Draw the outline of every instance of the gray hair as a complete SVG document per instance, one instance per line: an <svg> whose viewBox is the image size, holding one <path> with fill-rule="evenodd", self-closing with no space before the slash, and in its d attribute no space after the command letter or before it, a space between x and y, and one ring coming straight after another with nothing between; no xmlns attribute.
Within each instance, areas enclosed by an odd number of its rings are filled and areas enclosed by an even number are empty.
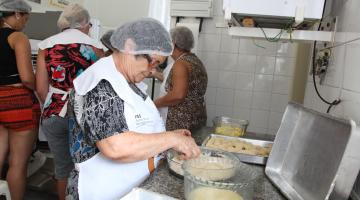
<svg viewBox="0 0 360 200"><path fill-rule="evenodd" d="M3 12L17 12L30 13L32 9L30 5L26 2L22 0L0 0L0 15L2 11Z"/></svg>
<svg viewBox="0 0 360 200"><path fill-rule="evenodd" d="M84 8L78 4L71 4L66 7L59 17L58 21L57 22L57 26L62 30L68 28L82 28L89 24L90 22L90 16L88 11Z"/></svg>
<svg viewBox="0 0 360 200"><path fill-rule="evenodd" d="M173 48L169 32L165 28L160 22L154 19L150 18L144 18L131 22L125 24L115 30L110 39L111 45L115 48L121 52L135 55L144 54L154 54L163 56L167 56L171 55Z"/></svg>
<svg viewBox="0 0 360 200"><path fill-rule="evenodd" d="M115 30L110 30L105 33L103 35L100 40L107 49L108 47L108 49L113 51L114 49L114 48L111 44L110 39L114 31Z"/></svg>
<svg viewBox="0 0 360 200"><path fill-rule="evenodd" d="M184 50L189 51L194 47L194 39L192 31L188 28L184 26L179 26L170 30L171 37L174 44L179 48Z"/></svg>

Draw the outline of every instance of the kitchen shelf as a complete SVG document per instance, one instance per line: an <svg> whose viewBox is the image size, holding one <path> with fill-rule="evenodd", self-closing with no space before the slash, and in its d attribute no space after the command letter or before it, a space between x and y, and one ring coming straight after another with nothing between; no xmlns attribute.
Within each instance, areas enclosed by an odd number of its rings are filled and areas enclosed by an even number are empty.
<svg viewBox="0 0 360 200"><path fill-rule="evenodd" d="M284 30L281 35L280 40L289 40L303 42L316 41L320 41L329 42L333 41L334 36L334 32L324 31L301 30L293 30L291 34L291 37L288 32ZM268 28L263 28L262 32L261 28L249 27L229 27L229 34L232 36L244 37L259 38L266 38L264 33L263 32L263 31L267 34L265 35L269 38L272 38L278 35L281 30L282 29Z"/></svg>

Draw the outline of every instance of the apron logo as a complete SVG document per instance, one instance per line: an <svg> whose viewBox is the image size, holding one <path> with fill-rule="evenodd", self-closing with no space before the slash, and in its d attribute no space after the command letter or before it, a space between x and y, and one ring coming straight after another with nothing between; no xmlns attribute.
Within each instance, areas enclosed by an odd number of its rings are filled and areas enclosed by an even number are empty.
<svg viewBox="0 0 360 200"><path fill-rule="evenodd" d="M136 114L135 117L135 119L140 119L141 117L141 115L140 114Z"/></svg>

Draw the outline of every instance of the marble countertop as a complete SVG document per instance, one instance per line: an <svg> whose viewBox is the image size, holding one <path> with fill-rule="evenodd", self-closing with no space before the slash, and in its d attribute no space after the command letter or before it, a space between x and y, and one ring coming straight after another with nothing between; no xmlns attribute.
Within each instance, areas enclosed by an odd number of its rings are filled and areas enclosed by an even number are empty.
<svg viewBox="0 0 360 200"><path fill-rule="evenodd" d="M184 199L184 182L181 178L176 177L169 172L167 163L165 162L160 164L157 168L144 183L140 185L140 189L141 188L162 194L168 195L168 196L180 199ZM250 165L256 172L260 178L255 186L254 191L254 200L285 200L286 198L282 196L278 189L274 187L265 175L264 170L264 166L256 165ZM206 136L213 131L209 128L203 128L193 133L193 135L197 143L200 144ZM247 134L251 138L263 138L263 136L255 134ZM272 138L264 138L270 140Z"/></svg>
<svg viewBox="0 0 360 200"><path fill-rule="evenodd" d="M141 188L162 194L168 195L168 196L183 200L184 199L184 181L181 179L176 177L169 172L168 167L166 162L160 165L140 187ZM260 175L260 181L255 185L254 192L254 200L285 200L286 198L281 195L279 191L275 188L265 176L264 171L264 167L260 166L252 165L253 169Z"/></svg>

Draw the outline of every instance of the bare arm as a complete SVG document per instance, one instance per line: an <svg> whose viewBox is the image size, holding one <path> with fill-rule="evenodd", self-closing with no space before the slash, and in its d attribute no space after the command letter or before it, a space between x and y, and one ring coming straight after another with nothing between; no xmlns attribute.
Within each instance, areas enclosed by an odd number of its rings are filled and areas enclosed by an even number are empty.
<svg viewBox="0 0 360 200"><path fill-rule="evenodd" d="M22 84L26 87L33 90L35 89L35 79L32 67L31 60L31 49L29 41L26 35L21 32L14 32L9 36L8 41L11 47L12 48L13 48L15 52L17 68L19 73Z"/></svg>
<svg viewBox="0 0 360 200"><path fill-rule="evenodd" d="M45 54L44 50L39 50L37 58L36 80L36 91L40 99L41 103L44 103L45 100L48 92L49 90L49 86L48 73L46 67L45 58Z"/></svg>
<svg viewBox="0 0 360 200"><path fill-rule="evenodd" d="M129 162L134 162L147 159L160 153L168 149L173 148L178 151L184 154L184 159L196 157L200 154L200 150L191 136L189 130L177 130L177 131L157 133L151 134L143 134L129 131L124 133L115 135L99 141L96 144L100 151L107 157L111 159L126 163Z"/></svg>
<svg viewBox="0 0 360 200"><path fill-rule="evenodd" d="M103 49L100 49L93 47L93 49L96 55L99 59L105 56L105 51L104 53Z"/></svg>
<svg viewBox="0 0 360 200"><path fill-rule="evenodd" d="M183 61L179 61L174 64L172 71L173 69L172 76L172 86L173 84L172 90L168 92L165 96L159 98L154 101L155 105L158 107L172 106L182 102L185 99L188 92L189 69L187 62Z"/></svg>

